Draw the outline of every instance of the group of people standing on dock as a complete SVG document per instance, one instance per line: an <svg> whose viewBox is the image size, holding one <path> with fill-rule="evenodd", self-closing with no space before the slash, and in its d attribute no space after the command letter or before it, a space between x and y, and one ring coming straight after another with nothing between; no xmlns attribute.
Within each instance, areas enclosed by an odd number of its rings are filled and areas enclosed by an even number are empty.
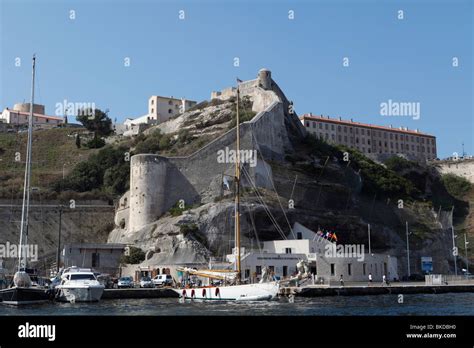
<svg viewBox="0 0 474 348"><path fill-rule="evenodd" d="M384 274L382 278L382 286L390 286L390 283L388 279L385 274ZM373 279L372 275L373 274L369 273L368 278L368 285L369 287L372 285ZM344 286L344 281L342 273L339 280L341 288L342 287Z"/></svg>

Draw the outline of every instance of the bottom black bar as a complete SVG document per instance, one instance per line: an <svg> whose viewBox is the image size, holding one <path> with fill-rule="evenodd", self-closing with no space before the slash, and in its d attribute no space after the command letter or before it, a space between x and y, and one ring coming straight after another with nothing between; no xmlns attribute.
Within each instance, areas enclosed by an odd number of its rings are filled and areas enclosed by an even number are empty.
<svg viewBox="0 0 474 348"><path fill-rule="evenodd" d="M392 317L382 317L378 316L364 317L359 316L347 317L259 316L240 317L234 316L161 316L135 316L129 317L119 316L0 316L0 347L39 345L43 346L54 345L68 346L79 345L83 346L128 344L137 345L156 343L160 345L185 345L203 344L210 346L233 343L267 345L282 344L294 346L301 344L350 345L359 344L368 345L407 344L433 346L437 345L464 346L472 347L474 342L474 317L456 316Z"/></svg>

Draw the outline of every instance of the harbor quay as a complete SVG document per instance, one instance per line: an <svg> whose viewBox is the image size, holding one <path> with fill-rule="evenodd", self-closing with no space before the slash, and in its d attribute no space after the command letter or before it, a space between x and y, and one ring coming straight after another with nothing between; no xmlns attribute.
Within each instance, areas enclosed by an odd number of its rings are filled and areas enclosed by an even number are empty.
<svg viewBox="0 0 474 348"><path fill-rule="evenodd" d="M392 285L370 284L358 282L353 282L344 286L336 285L308 285L296 287L297 286L281 286L279 296L311 297L336 296L362 296L366 295L407 294L432 294L453 293L474 292L474 282L468 281L454 284L442 285L427 285L423 282L417 282L397 283ZM145 289L141 288L127 289L105 289L103 294L102 299L136 299L159 298L177 298L180 296L169 287L165 288L153 288Z"/></svg>

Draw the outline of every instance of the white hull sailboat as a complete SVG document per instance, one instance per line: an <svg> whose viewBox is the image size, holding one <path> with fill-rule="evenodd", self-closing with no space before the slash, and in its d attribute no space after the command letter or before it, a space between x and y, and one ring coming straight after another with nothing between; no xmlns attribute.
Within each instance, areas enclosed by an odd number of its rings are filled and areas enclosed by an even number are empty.
<svg viewBox="0 0 474 348"><path fill-rule="evenodd" d="M178 289L174 289L179 295L181 299L188 300L217 301L257 301L272 300L278 297L279 291L279 282L275 281L262 282L251 284L241 284L241 254L240 231L240 131L239 108L239 86L237 86L236 111L236 154L235 177L235 185L236 189L235 198L235 249L236 253L235 262L235 272L230 272L227 270L202 270L196 271L188 269L183 269L183 271L196 275L213 279L219 279L224 281L224 286L213 286ZM228 279L232 279L232 285L225 285Z"/></svg>
<svg viewBox="0 0 474 348"><path fill-rule="evenodd" d="M279 291L279 286L278 282L272 281L274 282L225 286L217 287L215 286L184 289L177 291L183 299L188 300L217 301L253 301L272 300L277 298Z"/></svg>
<svg viewBox="0 0 474 348"><path fill-rule="evenodd" d="M33 286L29 275L27 272L27 258L22 248L28 243L29 213L30 199L30 182L31 176L32 142L33 118L34 93L35 71L35 56L33 56L32 71L31 101L30 106L30 110L28 122L28 131L26 161L24 183L20 236L18 266L18 270L15 274L13 280L14 286L0 290L0 299L3 304L18 305L23 305L46 302L49 300L49 295L45 289Z"/></svg>

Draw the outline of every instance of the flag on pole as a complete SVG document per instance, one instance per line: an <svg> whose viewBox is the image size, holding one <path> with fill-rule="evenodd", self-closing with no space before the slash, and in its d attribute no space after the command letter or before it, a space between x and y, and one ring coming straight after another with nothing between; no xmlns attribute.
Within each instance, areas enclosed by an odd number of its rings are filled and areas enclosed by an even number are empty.
<svg viewBox="0 0 474 348"><path fill-rule="evenodd" d="M337 238L336 233L333 233L332 235L332 239L333 239L337 242L338 239Z"/></svg>
<svg viewBox="0 0 474 348"><path fill-rule="evenodd" d="M238 78L237 79L237 83L242 83L243 81Z"/></svg>

